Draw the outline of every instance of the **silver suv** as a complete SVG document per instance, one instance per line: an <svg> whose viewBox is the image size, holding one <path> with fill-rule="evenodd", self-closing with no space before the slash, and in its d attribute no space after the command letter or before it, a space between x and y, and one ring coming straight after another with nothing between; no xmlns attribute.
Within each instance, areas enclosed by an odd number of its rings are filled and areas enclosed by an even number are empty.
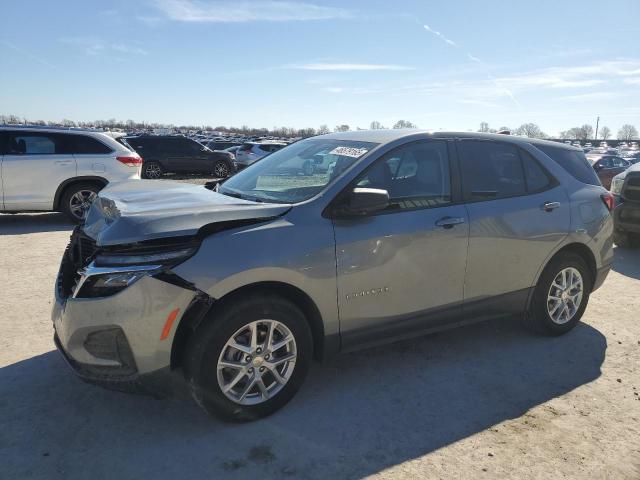
<svg viewBox="0 0 640 480"><path fill-rule="evenodd" d="M323 359L335 353L497 317L519 317L536 332L556 336L570 331L583 316L590 294L605 280L612 261L612 196L600 184L581 150L562 144L503 135L385 130L333 134L300 141L271 155L211 189L166 181L149 187L133 182L106 187L92 206L85 225L75 231L61 264L53 313L56 344L75 371L85 380L113 388L166 394L186 386L204 409L225 419L246 420L266 416L286 404L300 388L312 359ZM320 162L329 154L332 167L307 175L303 167L308 161Z"/></svg>
<svg viewBox="0 0 640 480"><path fill-rule="evenodd" d="M98 191L110 182L139 179L142 160L138 155L106 134L94 131L31 127L0 127L0 172L1 176L0 191L0 211L12 213L24 211L62 211L74 222L82 221L90 204L96 196Z"/></svg>

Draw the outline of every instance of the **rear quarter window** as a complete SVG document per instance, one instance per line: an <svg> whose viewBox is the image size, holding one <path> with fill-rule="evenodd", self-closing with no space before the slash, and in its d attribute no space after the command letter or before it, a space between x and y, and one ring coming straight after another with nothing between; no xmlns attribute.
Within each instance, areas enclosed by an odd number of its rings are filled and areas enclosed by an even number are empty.
<svg viewBox="0 0 640 480"><path fill-rule="evenodd" d="M82 135L65 135L65 145L67 152L75 154L106 154L114 152L111 148L99 141L91 137Z"/></svg>
<svg viewBox="0 0 640 480"><path fill-rule="evenodd" d="M566 171L579 181L586 184L599 186L601 183L592 167L583 152L562 148L544 145L534 145L562 167Z"/></svg>

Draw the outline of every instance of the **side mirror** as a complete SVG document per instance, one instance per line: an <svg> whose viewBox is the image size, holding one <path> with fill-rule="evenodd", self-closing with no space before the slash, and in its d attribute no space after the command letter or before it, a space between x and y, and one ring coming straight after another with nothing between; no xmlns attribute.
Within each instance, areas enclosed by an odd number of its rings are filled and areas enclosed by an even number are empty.
<svg viewBox="0 0 640 480"><path fill-rule="evenodd" d="M335 211L336 215L340 217L352 217L365 216L386 209L389 205L389 195L387 190L368 188L354 188L346 202Z"/></svg>

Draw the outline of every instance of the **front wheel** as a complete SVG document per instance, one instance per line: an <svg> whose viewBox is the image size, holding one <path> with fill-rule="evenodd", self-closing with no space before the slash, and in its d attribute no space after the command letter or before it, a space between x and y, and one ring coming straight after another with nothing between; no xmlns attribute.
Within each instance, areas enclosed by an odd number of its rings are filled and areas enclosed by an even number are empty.
<svg viewBox="0 0 640 480"><path fill-rule="evenodd" d="M591 275L585 262L581 256L571 252L564 252L552 259L543 272L535 289L529 310L525 316L525 322L529 328L537 332L548 335L560 335L569 331L579 322L586 308L591 290L592 282Z"/></svg>
<svg viewBox="0 0 640 480"><path fill-rule="evenodd" d="M248 421L267 416L282 408L297 392L307 374L312 354L312 339L310 329L302 312L292 303L281 298L267 295L253 295L226 306L215 312L191 337L187 346L185 362L185 373L193 395L198 404L207 412L227 421Z"/></svg>

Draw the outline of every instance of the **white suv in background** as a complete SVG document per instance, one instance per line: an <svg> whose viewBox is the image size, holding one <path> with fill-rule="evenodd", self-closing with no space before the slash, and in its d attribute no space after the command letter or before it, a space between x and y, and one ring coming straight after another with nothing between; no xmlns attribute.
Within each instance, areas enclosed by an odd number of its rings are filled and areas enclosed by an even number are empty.
<svg viewBox="0 0 640 480"><path fill-rule="evenodd" d="M286 143L278 142L249 142L244 144L236 150L235 157L236 169L240 170L254 163L269 154L281 149L287 145Z"/></svg>
<svg viewBox="0 0 640 480"><path fill-rule="evenodd" d="M141 157L104 133L82 130L71 130L58 128L14 127L0 126L0 211L13 213L27 211L61 211L75 222L81 222L98 191L111 182L140 178L140 170L142 163Z"/></svg>

